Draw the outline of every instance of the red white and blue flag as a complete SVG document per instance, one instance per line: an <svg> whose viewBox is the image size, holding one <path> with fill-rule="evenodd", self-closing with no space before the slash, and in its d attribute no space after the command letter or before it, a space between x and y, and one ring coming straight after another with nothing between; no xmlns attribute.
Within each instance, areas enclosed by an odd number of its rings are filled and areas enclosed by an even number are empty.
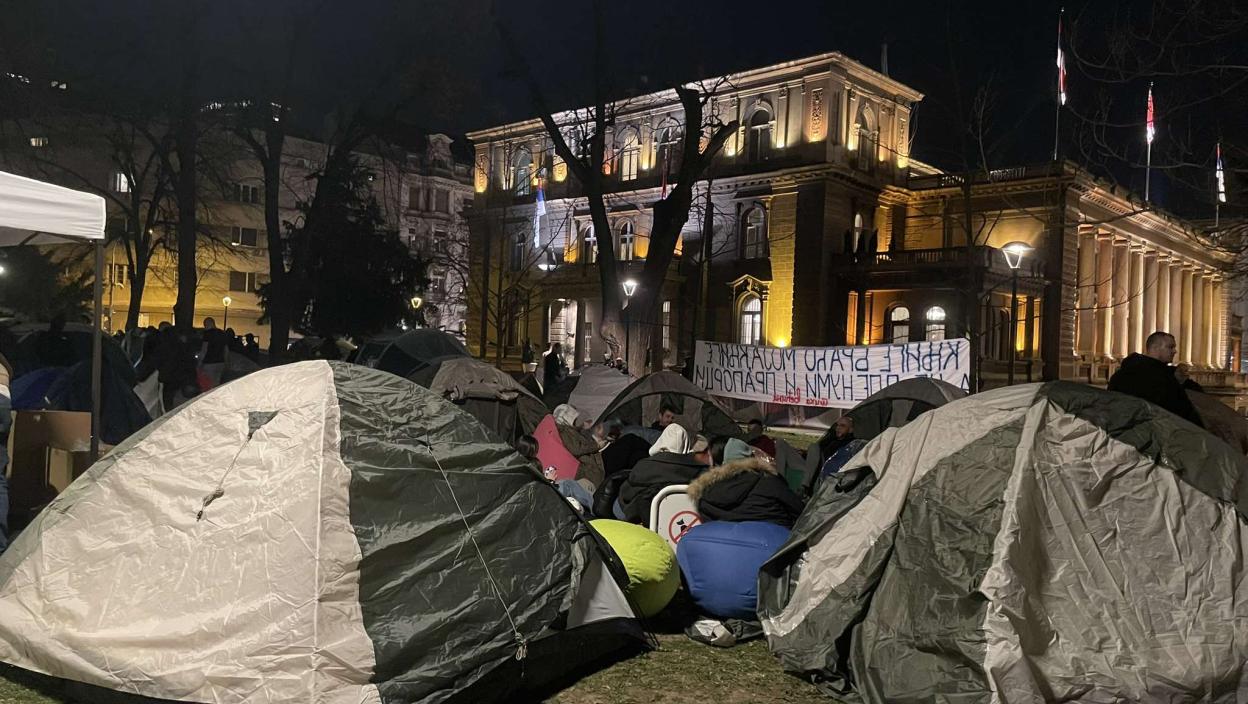
<svg viewBox="0 0 1248 704"><path fill-rule="evenodd" d="M1059 15L1057 42L1056 64L1058 69L1058 94L1059 104L1063 106L1066 104L1067 94L1067 78L1066 65L1064 53L1062 46L1063 22L1064 9Z"/></svg>
<svg viewBox="0 0 1248 704"><path fill-rule="evenodd" d="M533 225L533 242L535 247L540 247L540 218L546 214L546 204L544 192L544 179L539 175L537 182L537 192L535 206Z"/></svg>
<svg viewBox="0 0 1248 704"><path fill-rule="evenodd" d="M1149 86L1147 101L1146 124L1146 142L1151 145L1155 137L1155 121L1154 102L1151 83Z"/></svg>
<svg viewBox="0 0 1248 704"><path fill-rule="evenodd" d="M1227 203L1224 173L1224 169L1220 146L1220 141L1216 146L1216 164L1215 168L1216 184L1216 196L1219 203Z"/></svg>

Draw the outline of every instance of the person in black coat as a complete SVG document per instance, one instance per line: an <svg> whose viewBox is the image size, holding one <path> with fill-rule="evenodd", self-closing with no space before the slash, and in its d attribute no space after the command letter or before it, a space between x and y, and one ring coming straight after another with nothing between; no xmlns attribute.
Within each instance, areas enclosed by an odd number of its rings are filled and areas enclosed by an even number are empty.
<svg viewBox="0 0 1248 704"><path fill-rule="evenodd" d="M695 442L679 424L673 423L666 428L663 434L650 451L650 456L638 462L620 486L617 504L624 519L634 523L645 524L649 518L651 504L655 496L665 487L678 484L688 484L709 467L710 461L705 442Z"/></svg>
<svg viewBox="0 0 1248 704"><path fill-rule="evenodd" d="M765 458L756 456L748 444L733 438L725 447L725 462L697 477L689 486L688 494L704 520L743 521L764 521L791 528L803 509L803 503L779 474L774 464Z"/></svg>
<svg viewBox="0 0 1248 704"><path fill-rule="evenodd" d="M1170 365L1176 355L1176 342L1174 336L1160 331L1152 333L1147 339L1144 354L1131 353L1109 380L1108 389L1138 397L1155 404L1199 426L1203 426L1200 418L1175 374L1175 370Z"/></svg>

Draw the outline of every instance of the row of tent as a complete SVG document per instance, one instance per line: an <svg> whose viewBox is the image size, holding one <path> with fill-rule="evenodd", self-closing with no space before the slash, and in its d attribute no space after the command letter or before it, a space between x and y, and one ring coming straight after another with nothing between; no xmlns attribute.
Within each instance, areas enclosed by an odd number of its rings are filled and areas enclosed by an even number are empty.
<svg viewBox="0 0 1248 704"><path fill-rule="evenodd" d="M429 389L392 373L333 362L307 362L264 370L200 396L135 434L69 487L0 558L0 661L83 685L88 702L119 694L137 701L475 702L512 700L598 658L644 647L645 639L618 557L498 432L528 423L519 399L540 400L504 375L487 373L455 353L421 357L403 376L426 380ZM1242 556L1248 544L1248 458L1218 438L1142 400L1063 381L1012 387L968 397L930 381L896 384L853 410L856 434L871 440L837 474L819 485L792 532L759 573L758 619L781 665L844 702L1190 701L1239 702L1248 699L1248 581ZM596 417L639 422L654 415L663 396L687 390L684 422L711 434L723 410L678 376L653 375L623 388Z"/></svg>

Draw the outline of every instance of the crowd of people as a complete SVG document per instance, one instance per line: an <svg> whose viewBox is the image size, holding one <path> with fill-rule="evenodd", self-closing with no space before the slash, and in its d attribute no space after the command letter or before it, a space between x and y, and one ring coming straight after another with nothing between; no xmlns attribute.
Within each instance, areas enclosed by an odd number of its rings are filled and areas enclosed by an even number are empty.
<svg viewBox="0 0 1248 704"><path fill-rule="evenodd" d="M522 436L515 445L519 453L534 463L534 469L548 479L588 517L610 518L646 525L654 498L668 485L689 485L688 492L705 520L764 521L790 527L803 508L803 500L778 472L774 458L775 442L763 432L761 422L752 423L747 439L701 436L678 423L679 409L664 403L649 426L626 426L619 422L583 423L577 409L562 403L552 414L559 428L559 440L580 462L575 478L552 479L552 467L543 467L539 458L541 444L532 436Z"/></svg>

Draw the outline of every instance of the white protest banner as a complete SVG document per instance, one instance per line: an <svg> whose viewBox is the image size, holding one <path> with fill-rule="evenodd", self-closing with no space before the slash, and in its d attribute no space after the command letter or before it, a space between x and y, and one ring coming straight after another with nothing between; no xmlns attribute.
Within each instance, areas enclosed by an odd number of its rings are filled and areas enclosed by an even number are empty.
<svg viewBox="0 0 1248 704"><path fill-rule="evenodd" d="M917 377L935 377L968 391L970 365L969 340L959 339L865 346L825 347L771 347L698 341L692 382L712 395L781 404L839 408L851 408L872 394L900 380Z"/></svg>

